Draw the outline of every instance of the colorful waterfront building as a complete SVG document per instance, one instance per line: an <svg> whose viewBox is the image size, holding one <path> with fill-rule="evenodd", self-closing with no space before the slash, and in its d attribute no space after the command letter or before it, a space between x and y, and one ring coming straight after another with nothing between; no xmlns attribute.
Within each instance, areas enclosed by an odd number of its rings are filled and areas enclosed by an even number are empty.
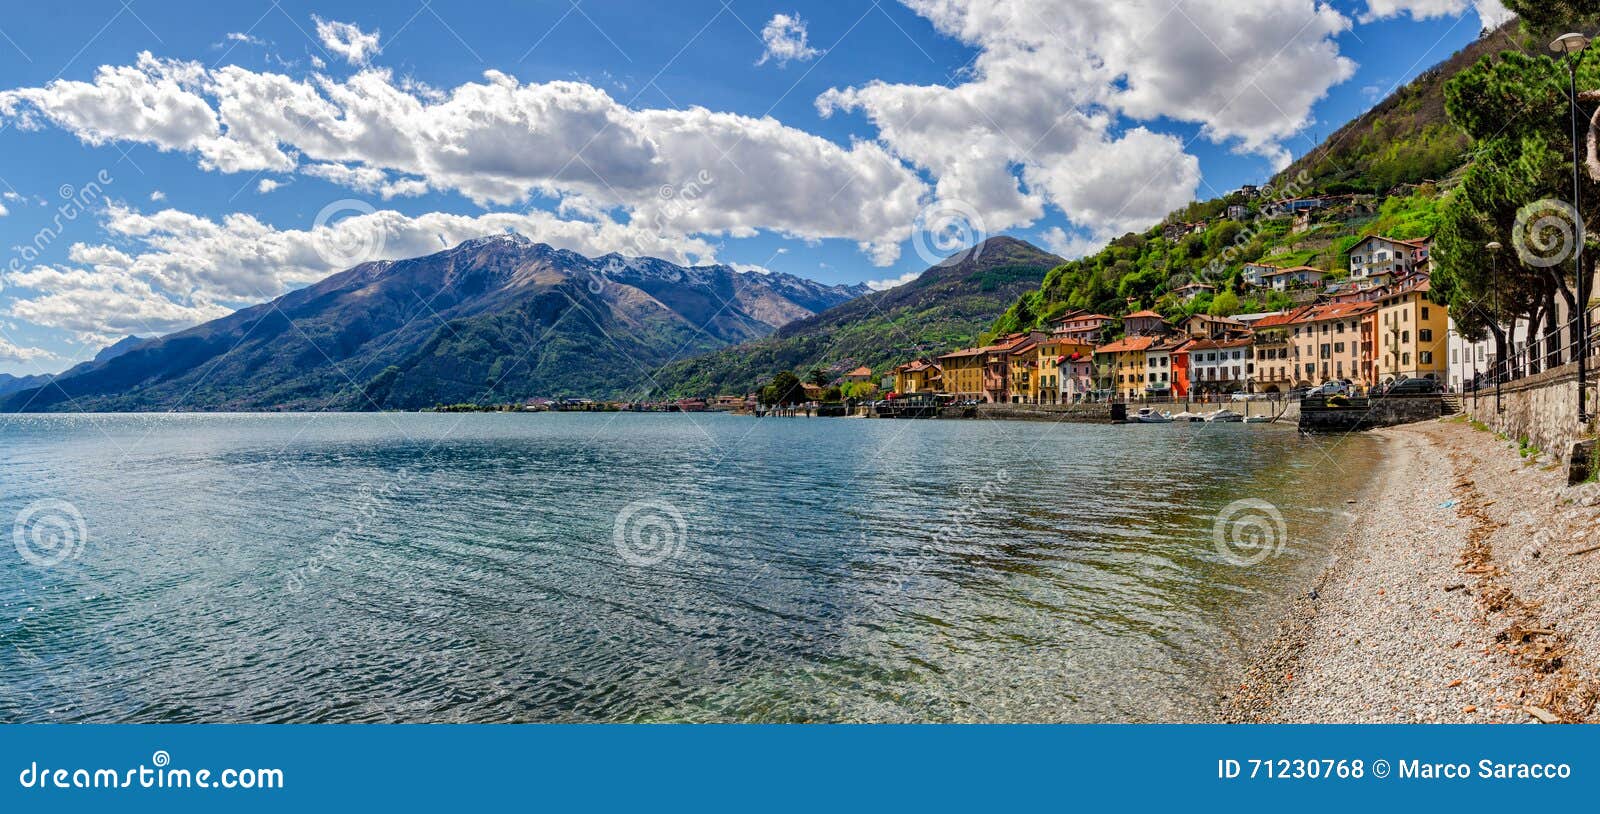
<svg viewBox="0 0 1600 814"><path fill-rule="evenodd" d="M1129 336L1095 349L1095 361L1102 365L1102 389L1111 390L1119 399L1138 399L1143 395L1148 371L1145 357L1147 350L1159 340L1157 336Z"/></svg>
<svg viewBox="0 0 1600 814"><path fill-rule="evenodd" d="M1254 363L1251 391L1258 393L1283 393L1294 387L1295 378L1292 358L1291 323L1306 309L1295 309L1290 311L1271 314L1254 322L1252 340L1252 355Z"/></svg>
<svg viewBox="0 0 1600 814"><path fill-rule="evenodd" d="M930 361L920 359L894 367L894 391L901 394L926 393L940 392L942 387L942 371L940 365Z"/></svg>
<svg viewBox="0 0 1600 814"><path fill-rule="evenodd" d="M1385 382L1405 378L1426 378L1445 383L1448 374L1447 347L1449 332L1447 309L1429 300L1431 286L1429 277L1414 275L1396 282L1391 290L1378 302L1377 321L1378 346L1376 360L1376 381Z"/></svg>
<svg viewBox="0 0 1600 814"><path fill-rule="evenodd" d="M1182 335L1177 335L1159 339L1145 351L1145 376L1144 395L1151 399L1165 399L1177 397L1175 392L1172 353L1183 348L1192 341L1190 337Z"/></svg>
<svg viewBox="0 0 1600 814"><path fill-rule="evenodd" d="M942 372L940 383L940 391L959 400L983 399L983 364L984 352L982 348L967 348L940 356L937 360Z"/></svg>
<svg viewBox="0 0 1600 814"><path fill-rule="evenodd" d="M1333 380L1348 380L1364 388L1373 385L1373 348L1374 316L1379 308L1375 303L1330 303L1308 307L1301 310L1286 324L1289 330L1291 373L1295 387L1311 387Z"/></svg>
<svg viewBox="0 0 1600 814"><path fill-rule="evenodd" d="M1187 346L1188 377L1192 396L1197 396L1241 392L1247 389L1252 373L1252 340L1248 338L1219 339L1196 339Z"/></svg>
<svg viewBox="0 0 1600 814"><path fill-rule="evenodd" d="M1071 404L1087 399L1093 388L1093 345L1072 338L1052 335L1040 338L1035 346L1038 381L1036 404Z"/></svg>
<svg viewBox="0 0 1600 814"><path fill-rule="evenodd" d="M1040 404L1041 370L1038 348L1045 335L1041 333L1034 333L1026 336L1020 341L1010 346L1008 353L1008 394L1010 403L1027 404Z"/></svg>
<svg viewBox="0 0 1600 814"><path fill-rule="evenodd" d="M1031 335L1027 333L1015 333L1007 336L994 344L980 348L982 355L982 399L989 403L1003 404L1010 402L1011 376L1011 352L1019 345L1029 340Z"/></svg>

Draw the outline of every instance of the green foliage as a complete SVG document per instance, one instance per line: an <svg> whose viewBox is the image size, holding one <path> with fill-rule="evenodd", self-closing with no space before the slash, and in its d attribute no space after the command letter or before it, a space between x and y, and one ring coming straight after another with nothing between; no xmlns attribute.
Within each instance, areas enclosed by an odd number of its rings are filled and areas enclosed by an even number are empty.
<svg viewBox="0 0 1600 814"><path fill-rule="evenodd" d="M761 390L762 400L765 404L787 405L805 402L806 398L803 383L793 372L785 370L776 374L768 385Z"/></svg>
<svg viewBox="0 0 1600 814"><path fill-rule="evenodd" d="M1208 314L1216 316L1232 316L1240 312L1240 299L1233 291L1222 291L1213 300L1207 312Z"/></svg>

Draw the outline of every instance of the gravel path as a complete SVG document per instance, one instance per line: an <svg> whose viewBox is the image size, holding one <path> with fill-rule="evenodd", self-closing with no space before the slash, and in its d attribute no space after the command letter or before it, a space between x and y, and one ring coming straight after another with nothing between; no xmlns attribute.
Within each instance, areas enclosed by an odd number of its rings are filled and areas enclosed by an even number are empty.
<svg viewBox="0 0 1600 814"><path fill-rule="evenodd" d="M1457 419L1378 431L1388 442L1385 470L1360 504L1362 514L1318 590L1299 601L1224 705L1224 720L1294 722L1508 722L1595 721L1600 687L1593 669L1600 636L1600 553L1567 554L1600 542L1600 486L1564 487L1564 470L1521 457L1515 446Z"/></svg>

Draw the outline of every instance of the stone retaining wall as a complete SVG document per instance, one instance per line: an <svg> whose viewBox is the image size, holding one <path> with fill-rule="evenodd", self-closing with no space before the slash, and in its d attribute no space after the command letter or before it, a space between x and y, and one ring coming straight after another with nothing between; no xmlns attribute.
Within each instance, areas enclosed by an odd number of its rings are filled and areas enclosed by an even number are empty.
<svg viewBox="0 0 1600 814"><path fill-rule="evenodd" d="M1318 433L1341 433L1390 426L1439 418L1442 414L1442 398L1438 395L1411 395L1353 399L1347 407L1328 407L1302 404L1298 427L1303 431Z"/></svg>
<svg viewBox="0 0 1600 814"><path fill-rule="evenodd" d="M1572 363L1502 385L1500 398L1504 412L1496 412L1495 391L1491 388L1472 395L1463 396L1463 409L1470 416L1509 438L1527 443L1562 461L1566 461L1573 443L1594 435L1595 426L1592 420L1588 427L1579 426L1578 417L1578 395L1576 363ZM1595 362L1591 360L1589 374L1589 411L1592 415L1600 406L1597 402Z"/></svg>

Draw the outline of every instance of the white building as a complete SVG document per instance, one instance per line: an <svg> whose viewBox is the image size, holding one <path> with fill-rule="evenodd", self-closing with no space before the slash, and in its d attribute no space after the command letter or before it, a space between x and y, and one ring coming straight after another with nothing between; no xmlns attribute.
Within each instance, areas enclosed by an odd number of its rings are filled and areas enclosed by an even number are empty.
<svg viewBox="0 0 1600 814"><path fill-rule="evenodd" d="M1430 249L1427 241L1406 241L1371 234L1350 250L1350 282L1361 290L1391 283L1394 279L1411 273L1428 258Z"/></svg>
<svg viewBox="0 0 1600 814"><path fill-rule="evenodd" d="M1476 342L1470 342L1460 335L1452 317L1448 322L1448 385L1453 392L1461 393L1477 376L1487 385L1492 382L1491 373L1495 366L1496 347L1492 334ZM1509 351L1514 356L1522 352L1527 344L1528 324L1520 319L1509 333L1511 344Z"/></svg>

